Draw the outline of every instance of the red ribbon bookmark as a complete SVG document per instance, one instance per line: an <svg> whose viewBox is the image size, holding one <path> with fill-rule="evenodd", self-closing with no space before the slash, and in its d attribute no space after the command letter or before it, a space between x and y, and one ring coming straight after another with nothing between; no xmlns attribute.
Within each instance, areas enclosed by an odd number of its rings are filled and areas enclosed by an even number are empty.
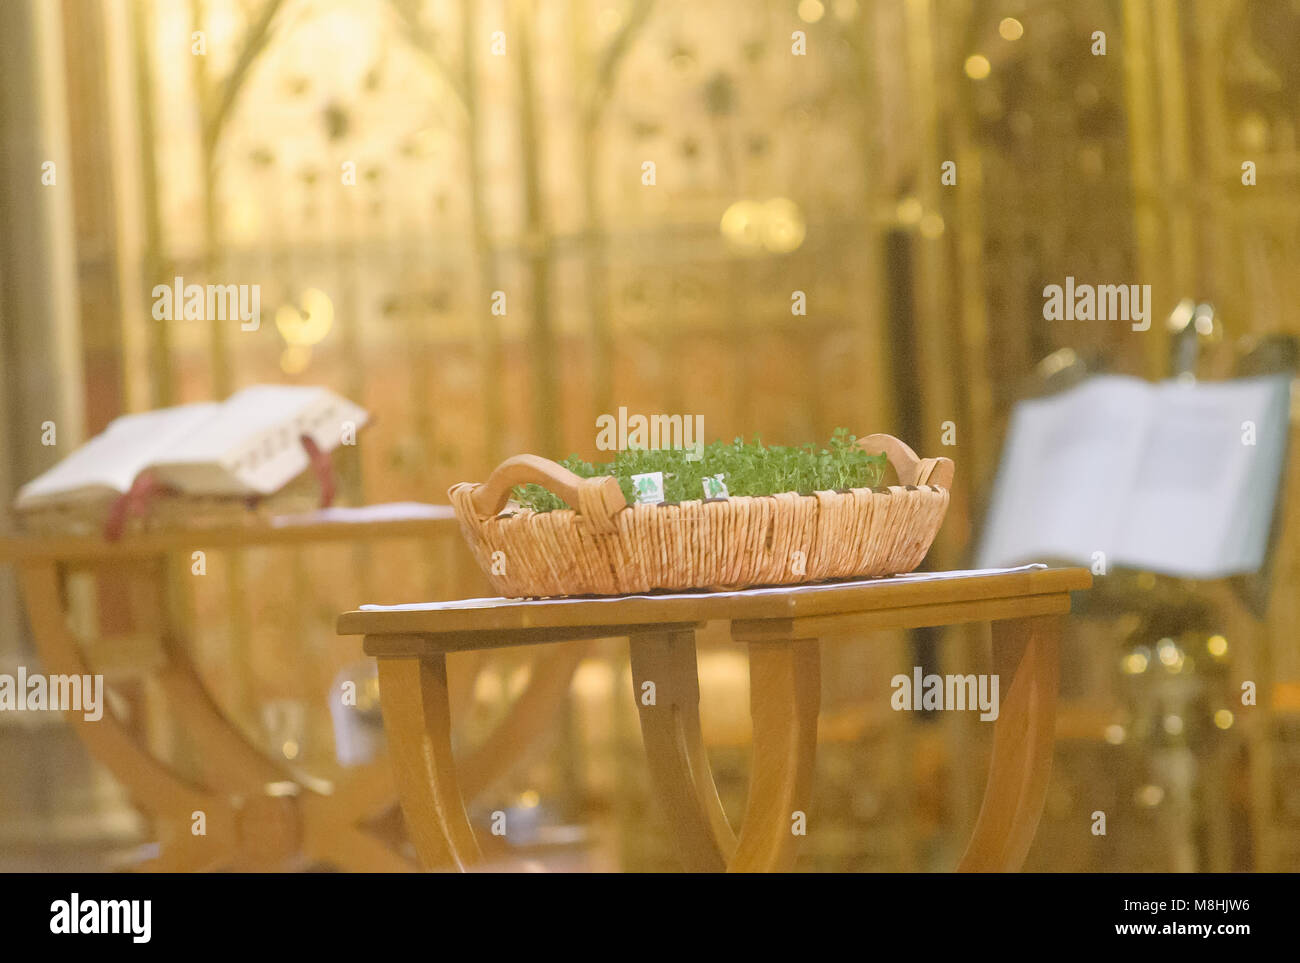
<svg viewBox="0 0 1300 963"><path fill-rule="evenodd" d="M121 538L128 518L134 516L142 516L146 514L150 503L155 496L166 488L158 483L152 472L146 470L138 475L129 490L115 499L110 508L104 525L103 536L106 541L115 542Z"/></svg>
<svg viewBox="0 0 1300 963"><path fill-rule="evenodd" d="M312 469L319 483L321 491L321 497L320 508L329 508L336 494L336 483L330 454L322 450L308 434L302 434L299 439L308 455Z"/></svg>
<svg viewBox="0 0 1300 963"><path fill-rule="evenodd" d="M138 475L129 490L114 500L109 509L103 529L103 538L109 542L116 542L123 536L128 518L141 517L147 514L152 500L159 494L173 490L159 483L152 472L146 470ZM330 454L322 450L309 435L303 434L299 439L308 456L311 469L320 487L320 508L328 508L332 504L337 490L337 486ZM249 499L250 508L257 502L257 495Z"/></svg>

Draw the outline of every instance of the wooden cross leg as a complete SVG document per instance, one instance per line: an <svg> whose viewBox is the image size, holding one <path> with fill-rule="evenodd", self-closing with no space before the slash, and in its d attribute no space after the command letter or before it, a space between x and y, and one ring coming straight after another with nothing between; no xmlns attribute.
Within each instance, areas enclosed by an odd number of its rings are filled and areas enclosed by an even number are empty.
<svg viewBox="0 0 1300 963"><path fill-rule="evenodd" d="M680 858L687 871L791 871L796 858L801 826L806 829L814 768L819 697L819 642L812 638L780 638L780 630L733 622L733 636L749 645L753 748L749 794L739 840L733 833L718 799L701 733L694 633L689 629L647 633L630 638L633 680L649 767L658 800L668 817ZM994 729L994 747L983 803L959 872L1017 871L1023 864L1041 816L1051 769L1061 618L1053 614L992 622L994 668L1005 696Z"/></svg>
<svg viewBox="0 0 1300 963"><path fill-rule="evenodd" d="M355 871L409 871L410 863L359 824L379 811L392 794L383 760L355 771L345 783L305 788L286 767L272 761L247 740L211 698L182 646L171 636L165 640L166 662L155 676L172 712L195 744L203 774L199 782L177 772L140 743L131 729L107 709L99 719L89 720L78 710L66 714L93 756L124 786L135 804L151 817L159 845L158 854L139 868L154 871L198 871L232 867L257 870L282 869L322 861ZM42 560L22 563L21 580L37 650L46 671L54 675L87 676L93 673L67 626L58 562Z"/></svg>

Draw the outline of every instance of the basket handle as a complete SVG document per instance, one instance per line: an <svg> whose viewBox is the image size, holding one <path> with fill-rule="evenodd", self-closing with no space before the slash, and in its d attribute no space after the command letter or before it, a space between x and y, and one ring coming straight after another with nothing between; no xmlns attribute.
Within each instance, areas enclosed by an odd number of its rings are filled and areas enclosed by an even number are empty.
<svg viewBox="0 0 1300 963"><path fill-rule="evenodd" d="M584 516L599 530L611 531L616 527L613 520L615 514L628 505L618 481L612 476L583 478L553 461L536 455L524 454L510 457L496 468L485 483L476 486L471 496L471 505L480 516L489 517L497 514L505 506L514 485L538 484L553 492Z"/></svg>
<svg viewBox="0 0 1300 963"><path fill-rule="evenodd" d="M900 483L904 485L928 485L951 489L955 466L951 459L945 457L921 459L907 444L889 434L874 434L858 439L858 444L865 451L871 454L884 453L895 470Z"/></svg>

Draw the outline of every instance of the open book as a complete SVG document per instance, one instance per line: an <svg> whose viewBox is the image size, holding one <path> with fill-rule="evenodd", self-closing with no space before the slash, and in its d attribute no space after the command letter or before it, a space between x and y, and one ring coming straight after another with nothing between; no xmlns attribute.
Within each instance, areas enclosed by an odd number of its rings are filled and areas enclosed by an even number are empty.
<svg viewBox="0 0 1300 963"><path fill-rule="evenodd" d="M1097 376L1057 395L1020 402L1013 413L977 561L982 568L1045 559L1140 568L1183 577L1214 578L1257 571L1263 564L1284 464L1288 432L1290 376L1280 375L1213 383L1147 382L1126 376Z"/></svg>
<svg viewBox="0 0 1300 963"><path fill-rule="evenodd" d="M267 495L279 490L309 467L309 456L300 439L308 435L322 452L331 451L369 421L368 412L322 387L263 385L243 389L221 403L196 403L116 418L105 430L48 471L21 488L14 504L19 511L115 497L128 491L141 471L150 470L158 483L192 495L225 496Z"/></svg>

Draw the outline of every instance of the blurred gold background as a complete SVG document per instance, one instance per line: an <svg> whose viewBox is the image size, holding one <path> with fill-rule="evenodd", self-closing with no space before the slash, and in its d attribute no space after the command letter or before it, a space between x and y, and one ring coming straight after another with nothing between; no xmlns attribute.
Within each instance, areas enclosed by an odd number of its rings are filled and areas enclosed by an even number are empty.
<svg viewBox="0 0 1300 963"><path fill-rule="evenodd" d="M927 566L968 567L1011 405L1066 368L1166 376L1173 337L1164 320L1182 297L1214 303L1217 321L1198 336L1202 376L1228 377L1252 351L1300 331L1300 10L1298 0L445 0L5 0L0 14L0 353L3 357L0 488L6 496L120 413L215 397L260 381L327 384L376 414L343 478L350 502L445 501L445 490L522 451L593 458L597 414L629 411L702 413L708 440L758 433L773 442L824 441L835 427L893 434L958 464L953 506ZM1283 512L1268 607L1256 616L1228 583L1178 584L1139 575L1071 621L1053 787L1028 869L1300 869L1300 657L1295 642L1300 533ZM360 654L357 640L334 637L333 617L362 602L400 602L483 591L454 533L444 542L214 553L207 579L185 583L193 655L227 711L268 751L318 773L337 767L325 689ZM987 662L987 636L976 629L844 639L827 647L815 820L800 866L813 871L949 868L975 817L989 743L986 727L965 718L917 719L887 711L888 678L916 663L970 671ZM538 858L558 866L671 870L676 864L646 786L625 647L609 641L583 660L556 732L473 809L535 808L554 841ZM118 866L149 831L59 723L0 720L0 869ZM743 805L748 740L745 661L722 633L706 633L701 658L704 724L728 810ZM1153 326L1042 320L1042 287L1067 275L1153 285ZM151 289L179 275L189 283L260 284L262 327L152 319ZM189 748L119 645L100 647L121 701L154 746L183 765ZM525 656L461 666L474 680L462 730L468 744L489 727L528 679ZM1130 657L1164 637L1186 652L1190 689L1169 690ZM21 599L7 574L0 599L0 670L28 659ZM113 620L111 592L86 587L87 639ZM1222 716L1244 678L1259 683L1260 706ZM1159 628L1142 593L1173 599ZM45 419L59 423L58 450L38 445ZM1088 832L1094 809L1109 813L1106 838ZM794 291L806 293L807 315L791 313Z"/></svg>

